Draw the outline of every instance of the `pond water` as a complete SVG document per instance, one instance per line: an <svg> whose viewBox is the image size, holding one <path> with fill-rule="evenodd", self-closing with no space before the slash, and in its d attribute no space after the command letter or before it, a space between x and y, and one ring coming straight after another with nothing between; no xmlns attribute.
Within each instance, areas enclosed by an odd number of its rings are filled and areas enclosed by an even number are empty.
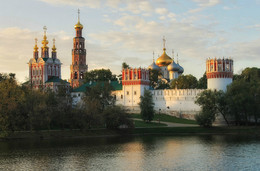
<svg viewBox="0 0 260 171"><path fill-rule="evenodd" d="M260 170L260 138L252 136L228 135L205 135L201 136L148 136L126 137L112 137L73 139L27 141L23 140L17 141L10 141L0 142L0 169L3 170L114 170L178 170L254 170L252 171Z"/></svg>

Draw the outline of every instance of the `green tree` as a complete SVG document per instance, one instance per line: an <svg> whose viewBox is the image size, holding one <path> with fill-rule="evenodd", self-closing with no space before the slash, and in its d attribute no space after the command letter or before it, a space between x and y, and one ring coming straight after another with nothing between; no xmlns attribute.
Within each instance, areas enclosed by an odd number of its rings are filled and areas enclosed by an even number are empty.
<svg viewBox="0 0 260 171"><path fill-rule="evenodd" d="M133 121L129 118L127 112L126 114L126 110L123 107L119 106L111 106L107 108L106 108L103 113L104 118L105 122L107 128L112 129L118 129L120 125L125 125L129 128L133 128Z"/></svg>
<svg viewBox="0 0 260 171"><path fill-rule="evenodd" d="M199 125L206 127L211 127L213 122L215 121L217 113L217 108L216 106L217 100L215 92L211 90L205 90L197 96L195 103L201 106L201 111L199 114L195 115L195 118Z"/></svg>
<svg viewBox="0 0 260 171"><path fill-rule="evenodd" d="M129 68L129 65L125 62L122 63L122 68L125 69Z"/></svg>
<svg viewBox="0 0 260 171"><path fill-rule="evenodd" d="M145 89L144 91L144 95L140 97L140 101L139 105L141 110L141 116L144 121L149 121L149 122L153 120L154 116L154 104L151 92L150 91Z"/></svg>
<svg viewBox="0 0 260 171"><path fill-rule="evenodd" d="M90 82L90 81L94 82L101 81L115 81L117 80L116 75L113 75L111 71L108 69L95 69L97 70L93 70L85 73L85 82Z"/></svg>
<svg viewBox="0 0 260 171"><path fill-rule="evenodd" d="M154 88L156 88L158 86L159 76L161 76L161 71L157 70L153 70L149 69L149 74L150 86Z"/></svg>
<svg viewBox="0 0 260 171"><path fill-rule="evenodd" d="M207 89L207 81L206 72L205 72L202 77L198 80L198 84L197 88L200 89Z"/></svg>
<svg viewBox="0 0 260 171"><path fill-rule="evenodd" d="M171 88L175 88L177 84L177 88L180 89L193 89L197 88L198 84L197 78L190 74L188 75L181 75L176 79L173 80L170 85Z"/></svg>
<svg viewBox="0 0 260 171"><path fill-rule="evenodd" d="M24 94L21 88L21 87L18 86L16 81L14 75L11 75L1 74L0 89L0 128L2 136L3 136L7 135L9 131L21 130L20 129L21 125L24 121L24 117L25 117L21 111L23 103L24 103Z"/></svg>

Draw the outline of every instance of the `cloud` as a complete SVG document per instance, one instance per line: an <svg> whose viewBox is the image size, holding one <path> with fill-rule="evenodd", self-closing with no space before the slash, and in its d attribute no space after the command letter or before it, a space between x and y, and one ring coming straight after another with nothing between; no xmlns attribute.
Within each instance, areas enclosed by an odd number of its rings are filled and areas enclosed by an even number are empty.
<svg viewBox="0 0 260 171"><path fill-rule="evenodd" d="M221 3L221 0L191 0L197 4L198 8L197 8L190 10L189 9L189 13L196 13L201 11L207 8L215 6Z"/></svg>
<svg viewBox="0 0 260 171"><path fill-rule="evenodd" d="M162 15L166 15L168 13L168 9L164 8L156 8L155 11L156 13Z"/></svg>
<svg viewBox="0 0 260 171"><path fill-rule="evenodd" d="M93 0L95 1L91 0L40 0L40 1L54 5L66 5L79 7L82 6L86 6L90 8L100 8L101 2L104 0Z"/></svg>

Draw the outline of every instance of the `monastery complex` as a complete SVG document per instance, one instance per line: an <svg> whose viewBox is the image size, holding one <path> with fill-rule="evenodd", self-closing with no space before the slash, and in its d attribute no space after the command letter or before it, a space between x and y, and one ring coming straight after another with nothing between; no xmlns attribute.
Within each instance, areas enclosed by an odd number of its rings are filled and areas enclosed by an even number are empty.
<svg viewBox="0 0 260 171"><path fill-rule="evenodd" d="M205 89L176 89L159 89L155 90L150 87L149 70L156 70L161 72L160 80L166 82L170 82L182 75L185 69L179 64L178 60L175 62L173 53L171 58L166 52L165 43L165 39L163 39L164 49L163 47L162 55L146 68L130 68L122 69L122 81L111 81L110 83L114 89L112 93L116 100L116 104L124 106L131 112L136 113L140 111L138 103L140 102L140 98L143 94L145 89L150 91L152 93L156 111L172 115L179 117L193 119L195 114L196 114L200 111L200 107L195 104L196 96ZM72 56L72 62L70 68L70 77L69 82L61 80L61 61L57 58L57 54L55 44L55 40L53 40L53 45L50 57L48 43L45 26L41 50L41 56L39 56L38 48L36 39L33 55L29 62L29 74L30 82L33 88L49 88L55 91L57 90L59 86L64 85L68 87L70 86L74 89L71 93L74 105L82 105L82 99L85 95L86 87L95 85L96 83L91 82L83 84L84 80L84 74L88 71L88 67L86 59L85 39L82 35L83 26L78 18L78 23L74 26L76 35L73 39ZM233 59L218 59L206 59L207 88L226 91L226 86L232 83L233 73Z"/></svg>

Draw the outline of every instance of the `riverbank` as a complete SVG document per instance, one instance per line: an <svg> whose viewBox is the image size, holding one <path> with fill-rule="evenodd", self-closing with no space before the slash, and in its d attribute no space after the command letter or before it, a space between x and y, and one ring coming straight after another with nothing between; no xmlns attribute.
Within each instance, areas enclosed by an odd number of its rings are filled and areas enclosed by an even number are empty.
<svg viewBox="0 0 260 171"><path fill-rule="evenodd" d="M39 131L32 131L34 132L26 131L22 131L11 133L6 137L0 140L34 139L48 139L71 138L82 138L101 137L124 136L128 136L159 135L212 135L217 134L215 135L236 134L245 134L249 135L260 136L260 127L214 127L210 128L194 127L157 127L155 128L145 128L125 129L115 130L103 129L83 130L85 131L77 130L61 130Z"/></svg>

